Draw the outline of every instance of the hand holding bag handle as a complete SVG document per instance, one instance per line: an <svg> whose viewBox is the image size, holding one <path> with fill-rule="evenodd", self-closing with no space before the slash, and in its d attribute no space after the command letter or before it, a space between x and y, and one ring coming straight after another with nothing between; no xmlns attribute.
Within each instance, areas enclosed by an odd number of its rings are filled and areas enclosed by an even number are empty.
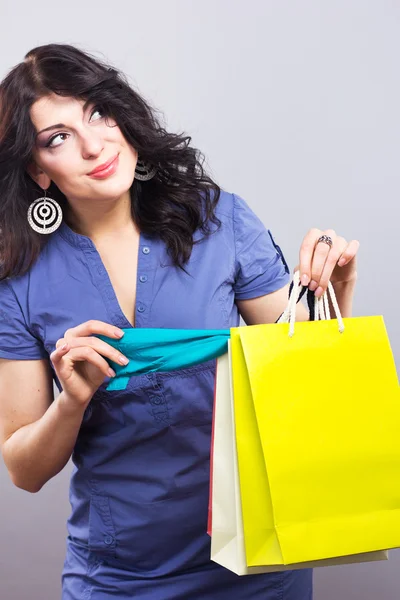
<svg viewBox="0 0 400 600"><path fill-rule="evenodd" d="M331 320L328 296L329 292L334 309L335 315L338 321L339 332L342 334L345 328L333 286L329 280L327 292L319 299L308 289L308 303L310 310L310 320ZM276 323L285 323L290 322L289 337L294 336L294 330L296 311L296 305L299 299L304 292L303 287L300 281L300 271L295 271L293 278L293 284L291 288L288 305L284 312ZM310 294L314 295L314 313L312 316L312 301L310 301Z"/></svg>

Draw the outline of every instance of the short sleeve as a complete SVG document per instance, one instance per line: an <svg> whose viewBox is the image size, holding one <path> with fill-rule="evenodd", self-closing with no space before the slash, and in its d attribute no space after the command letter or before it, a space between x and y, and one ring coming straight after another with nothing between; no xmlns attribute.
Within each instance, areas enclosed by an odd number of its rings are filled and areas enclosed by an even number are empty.
<svg viewBox="0 0 400 600"><path fill-rule="evenodd" d="M19 303L15 294L11 286L5 279L0 282L0 358L26 360L42 359L48 356L41 341L32 334L29 330Z"/></svg>
<svg viewBox="0 0 400 600"><path fill-rule="evenodd" d="M233 195L233 222L235 242L236 261L234 291L236 299L240 300L254 298L271 293L285 286L290 280L290 271L280 247L276 244L271 232L265 226L244 200L237 195Z"/></svg>

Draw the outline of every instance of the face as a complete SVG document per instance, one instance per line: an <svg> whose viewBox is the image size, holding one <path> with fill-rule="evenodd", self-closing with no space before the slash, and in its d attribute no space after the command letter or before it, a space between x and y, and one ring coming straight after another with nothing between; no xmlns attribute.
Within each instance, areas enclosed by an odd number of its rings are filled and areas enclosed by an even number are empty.
<svg viewBox="0 0 400 600"><path fill-rule="evenodd" d="M30 116L38 134L33 154L33 161L28 170L29 174L43 189L47 189L52 180L66 197L71 204L77 204L85 201L116 200L129 190L132 184L137 160L137 152L125 139L116 123L110 118L106 119L101 110L92 104L84 108L84 100L52 94L36 101L31 107ZM92 170L114 158L118 156L110 171L103 172L98 178L88 175ZM57 127L42 131L55 125Z"/></svg>

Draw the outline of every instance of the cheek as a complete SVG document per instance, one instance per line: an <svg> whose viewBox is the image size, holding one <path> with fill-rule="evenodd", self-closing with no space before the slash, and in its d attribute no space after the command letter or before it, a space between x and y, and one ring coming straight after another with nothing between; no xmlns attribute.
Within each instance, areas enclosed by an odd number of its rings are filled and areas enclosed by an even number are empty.
<svg viewBox="0 0 400 600"><path fill-rule="evenodd" d="M136 159L133 153L128 148L124 147L121 152L120 156L119 175L115 180L115 184L121 186L124 190L130 188L133 182L134 178L134 174L136 163Z"/></svg>
<svg viewBox="0 0 400 600"><path fill-rule="evenodd" d="M138 153L133 148L128 145L126 149L127 162L129 162L129 165L133 171L135 170L138 159Z"/></svg>
<svg viewBox="0 0 400 600"><path fill-rule="evenodd" d="M116 142L120 144L123 149L125 155L129 156L129 159L135 166L138 158L138 153L134 147L130 145L123 135L119 127L115 127L110 130L116 135L112 139ZM112 140L110 137L108 139Z"/></svg>
<svg viewBox="0 0 400 600"><path fill-rule="evenodd" d="M81 174L82 166L80 162L80 172L78 168L78 165L74 165L73 160L68 161L64 162L64 159L61 164L58 164L56 169L54 169L52 174L52 178L54 182L60 190L64 192L67 190L73 189L78 183L81 178Z"/></svg>
<svg viewBox="0 0 400 600"><path fill-rule="evenodd" d="M123 152L125 159L125 163L128 169L133 173L134 173L138 159L138 154L136 150L131 146L125 142L124 145Z"/></svg>
<svg viewBox="0 0 400 600"><path fill-rule="evenodd" d="M79 161L77 155L76 148L71 144L66 143L58 148L44 155L41 161L43 169L55 180L61 180L67 177L71 177L71 174L79 172Z"/></svg>
<svg viewBox="0 0 400 600"><path fill-rule="evenodd" d="M125 139L122 135L119 137L120 151L121 149L120 160L122 157L121 165L124 171L127 171L132 174L134 173L138 159L138 153L135 148L132 147Z"/></svg>
<svg viewBox="0 0 400 600"><path fill-rule="evenodd" d="M53 163L48 173L54 183L65 196L74 195L82 186L82 162L76 163L73 155L67 157L64 155L63 157Z"/></svg>

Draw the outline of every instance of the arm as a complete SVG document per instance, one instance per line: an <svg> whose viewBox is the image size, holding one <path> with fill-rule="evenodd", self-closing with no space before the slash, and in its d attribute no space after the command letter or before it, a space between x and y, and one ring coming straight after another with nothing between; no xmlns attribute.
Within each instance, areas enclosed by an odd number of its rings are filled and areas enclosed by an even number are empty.
<svg viewBox="0 0 400 600"><path fill-rule="evenodd" d="M343 238L336 235L333 230L322 231L317 229L311 229L303 240L300 250L300 265L301 277L302 284L309 287L320 298L325 292L330 280L334 289L342 317L351 317L355 289L357 278L357 266L356 257L359 247L359 241L353 240L349 243ZM287 306L288 300L289 284L278 290L266 295L244 300L236 300L239 312L247 325L251 325L276 322ZM309 321L308 309L301 302L296 305L296 321ZM333 241L332 248L325 244L319 243L319 238L323 233L330 236ZM330 301L331 314L334 314L333 307Z"/></svg>
<svg viewBox="0 0 400 600"><path fill-rule="evenodd" d="M54 400L50 367L47 360L24 361L0 359L0 442L3 458L11 479L16 486L32 493L38 492L48 480L61 471L71 456L83 417L85 407L70 409L63 392Z"/></svg>
<svg viewBox="0 0 400 600"><path fill-rule="evenodd" d="M347 318L352 316L353 306L353 302L355 291L357 278L356 277L353 279L345 282L332 284L334 289L340 310L341 314L343 318ZM333 309L332 303L330 301L330 306L331 314L334 314Z"/></svg>
<svg viewBox="0 0 400 600"><path fill-rule="evenodd" d="M288 303L289 283L279 290L265 295L250 299L242 300L236 300L237 307L241 316L247 325L255 325L260 324L275 323L286 308ZM296 320L301 321L309 320L309 316L307 308L300 302L296 305Z"/></svg>
<svg viewBox="0 0 400 600"><path fill-rule="evenodd" d="M275 323L286 308L288 302L289 284L272 293L252 299L236 301L238 308L240 314L247 325L253 325L271 323ZM354 296L356 279L348 282L333 285L341 313L343 317L352 317L352 305ZM296 305L296 321L309 321L309 316L308 309L301 301ZM330 302L331 314L334 315L333 308Z"/></svg>
<svg viewBox="0 0 400 600"><path fill-rule="evenodd" d="M125 364L123 355L109 344L99 339L96 334L120 339L124 332L105 322L90 320L64 332L64 337L57 341L56 348L49 356L64 391L54 401L51 369L49 359L27 360L0 359L0 443L5 463L13 482L16 486L31 492L38 492L47 481L61 471L71 456L79 431L86 407L106 376L116 376L105 358Z"/></svg>

